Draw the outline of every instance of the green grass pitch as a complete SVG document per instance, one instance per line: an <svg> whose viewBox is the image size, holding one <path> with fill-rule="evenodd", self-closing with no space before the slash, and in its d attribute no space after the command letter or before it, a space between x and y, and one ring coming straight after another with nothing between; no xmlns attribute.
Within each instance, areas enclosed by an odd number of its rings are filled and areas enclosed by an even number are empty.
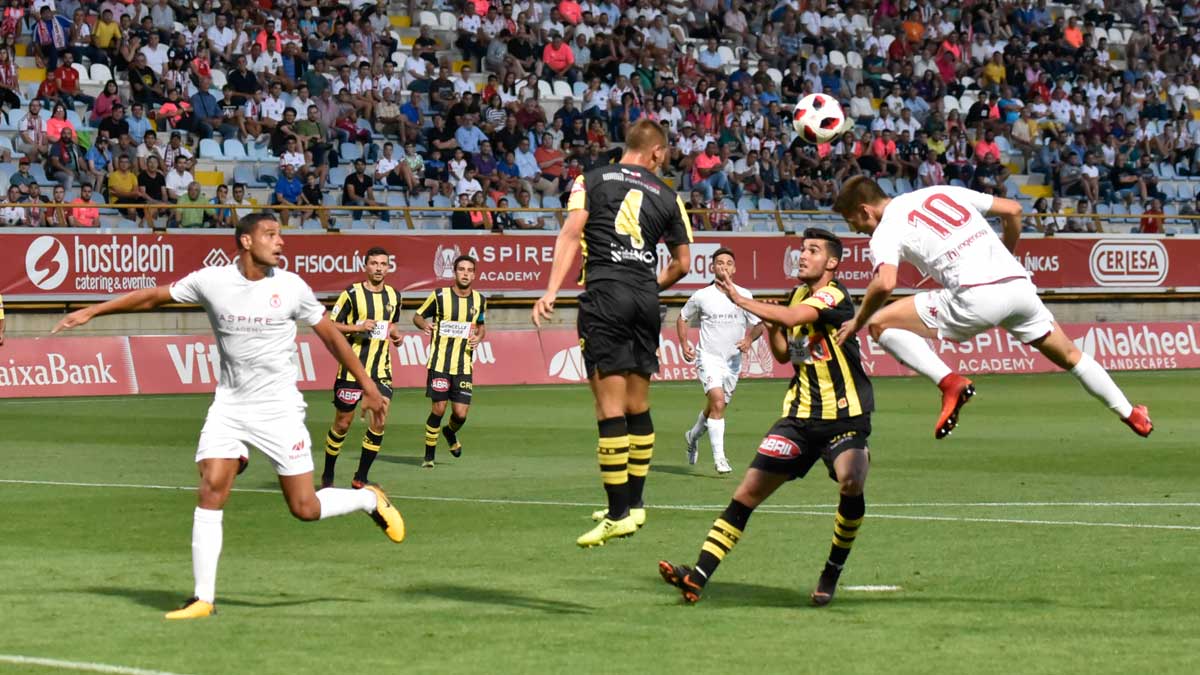
<svg viewBox="0 0 1200 675"><path fill-rule="evenodd" d="M588 391L578 386L481 388L464 432L465 455L455 461L442 444L436 470L419 469L426 402L418 391L398 391L374 478L390 492L408 520L408 540L396 547L362 514L313 524L291 519L264 457L256 454L226 508L224 549L218 579L217 618L166 623L161 615L191 593L190 531L194 492L195 473L191 457L209 398L201 396L5 401L0 411L0 653L199 675L231 673L1064 673L1200 673L1200 471L1197 467L1197 371L1115 375L1132 400L1149 404L1158 429L1148 441L1135 436L1065 375L983 377L955 435L940 443L931 438L938 392L922 379L877 379L867 517L842 580L843 586L900 586L889 592L842 590L831 607L813 610L805 602L829 548L836 488L819 469L784 488L755 515L698 606L686 607L655 572L660 557L690 563L780 406L783 382L743 382L730 410L726 445L736 473L718 478L703 441L700 466L687 466L680 437L703 401L695 383L654 385L652 406L659 438L648 488L649 524L635 537L588 551L573 545L603 497L594 454L595 430ZM309 426L318 449L332 415L328 393L309 393ZM364 424L356 420L339 467L339 483L349 482ZM1 661L0 673L55 672Z"/></svg>

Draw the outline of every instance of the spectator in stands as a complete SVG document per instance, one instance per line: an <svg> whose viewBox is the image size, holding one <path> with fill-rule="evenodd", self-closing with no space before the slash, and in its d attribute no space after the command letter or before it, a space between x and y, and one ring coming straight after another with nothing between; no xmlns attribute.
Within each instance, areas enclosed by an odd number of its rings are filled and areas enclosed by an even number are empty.
<svg viewBox="0 0 1200 675"><path fill-rule="evenodd" d="M212 227L225 227L231 225L234 221L233 210L224 205L229 204L229 189L227 185L222 184L217 186L216 190L216 194L210 202L215 208L211 209L206 215L208 224Z"/></svg>
<svg viewBox="0 0 1200 675"><path fill-rule="evenodd" d="M1067 224L1066 231L1073 233L1094 233L1103 231L1099 219L1095 217L1090 204L1086 199L1080 199L1073 214L1067 220ZM1089 219L1089 215L1094 216Z"/></svg>
<svg viewBox="0 0 1200 675"><path fill-rule="evenodd" d="M161 79L157 72L148 64L146 54L142 52L138 52L128 70L130 87L133 101L152 106L156 106L165 100L166 96Z"/></svg>
<svg viewBox="0 0 1200 675"><path fill-rule="evenodd" d="M68 217L70 209L66 207L65 196L65 188L60 185L55 185L52 190L52 196L49 202L50 206L45 212L44 218L46 226L61 227L69 227Z"/></svg>
<svg viewBox="0 0 1200 675"><path fill-rule="evenodd" d="M68 227L97 227L99 223L99 209L92 203L93 189L89 183L82 183L79 196L71 202L73 208L65 210Z"/></svg>
<svg viewBox="0 0 1200 675"><path fill-rule="evenodd" d="M1157 198L1150 199L1139 223L1139 233L1146 234L1164 234L1164 224L1162 202Z"/></svg>
<svg viewBox="0 0 1200 675"><path fill-rule="evenodd" d="M343 190L341 202L343 206L380 206L375 197L372 177L366 175L366 163L362 158L354 161L354 172L347 176L343 184ZM371 211L371 215L377 215L385 222L390 222L390 215L387 210ZM352 213L352 219L356 221L361 220L363 216L363 211L355 209Z"/></svg>
<svg viewBox="0 0 1200 675"><path fill-rule="evenodd" d="M246 193L246 185L242 183L234 183L232 189L232 200L220 202L231 205L231 214L232 218L226 221L227 225L235 224L239 220L254 212L257 206L257 202L253 198L249 198Z"/></svg>
<svg viewBox="0 0 1200 675"><path fill-rule="evenodd" d="M86 171L86 167L82 159L82 149L77 145L75 136L72 127L66 126L61 129L59 139L52 144L49 149L45 170L47 177L59 183L67 189L71 189L76 180L80 180Z"/></svg>
<svg viewBox="0 0 1200 675"><path fill-rule="evenodd" d="M42 104L39 100L35 99L30 101L27 114L21 121L18 127L18 135L15 140L14 147L17 151L22 153L32 161L39 161L48 152L50 142L46 130L47 124L40 116Z"/></svg>
<svg viewBox="0 0 1200 675"><path fill-rule="evenodd" d="M383 155L378 160L374 169L374 178L377 183L392 187L404 187L411 194L415 193L417 186L417 182L409 164L405 162L403 158L394 158L394 144L386 141L383 146Z"/></svg>
<svg viewBox="0 0 1200 675"><path fill-rule="evenodd" d="M271 199L271 205L301 205L301 196L304 190L304 186L292 165L286 163L282 168L282 174L277 181ZM289 209L282 209L278 211L280 218L280 223L283 227L287 227L293 211Z"/></svg>
<svg viewBox="0 0 1200 675"><path fill-rule="evenodd" d="M25 202L26 197L22 195L20 191L16 185L10 185L7 191L5 202L10 205L0 208L0 224L11 226L23 225L26 224L26 216L25 207L16 205Z"/></svg>
<svg viewBox="0 0 1200 675"><path fill-rule="evenodd" d="M474 229L470 211L466 210L470 208L470 195L461 192L457 197L456 206L460 209L451 213L450 222L450 229L455 230L467 230Z"/></svg>
<svg viewBox="0 0 1200 675"><path fill-rule="evenodd" d="M542 68L538 74L544 79L550 80L563 79L572 85L579 77L579 71L575 66L575 58L571 47L564 42L561 33L557 29L550 32L550 42L543 48L541 64Z"/></svg>
<svg viewBox="0 0 1200 675"><path fill-rule="evenodd" d="M187 192L188 188L194 182L194 176L188 169L187 158L181 154L174 154L172 168L167 174L165 180L166 202L175 203Z"/></svg>
<svg viewBox="0 0 1200 675"><path fill-rule="evenodd" d="M72 66L74 56L68 51L63 53L61 64L50 75L54 82L58 92L57 100L62 102L66 107L73 110L77 101L90 106L96 99L81 92L78 84L79 74Z"/></svg>
<svg viewBox="0 0 1200 675"><path fill-rule="evenodd" d="M176 200L176 204L182 207L196 207L171 209L168 221L168 227L204 227L213 209L206 208L199 206L208 204L208 198L202 193L200 183L190 180L183 192L179 194Z"/></svg>
<svg viewBox="0 0 1200 675"><path fill-rule="evenodd" d="M545 223L544 213L531 210L531 194L528 189L522 188L517 193L518 210L512 214L513 221L517 228L526 230L533 229L545 229Z"/></svg>
<svg viewBox="0 0 1200 675"><path fill-rule="evenodd" d="M138 176L130 170L132 165L127 155L120 155L116 162L116 170L109 173L107 179L108 201L122 206L139 204L143 203L138 187ZM122 209L123 214L131 218L135 217L134 211L127 209Z"/></svg>
<svg viewBox="0 0 1200 675"><path fill-rule="evenodd" d="M161 159L158 153L150 154L145 158L144 167L139 173L137 179L137 190L142 204L155 205L169 203L169 197L166 191L166 174L161 171ZM140 210L143 226L153 227L158 214L158 209L150 205Z"/></svg>
<svg viewBox="0 0 1200 675"><path fill-rule="evenodd" d="M54 13L51 5L47 4L41 7L38 21L32 29L33 41L38 49L39 55L48 72L56 69L60 52L70 47L71 22L65 17Z"/></svg>

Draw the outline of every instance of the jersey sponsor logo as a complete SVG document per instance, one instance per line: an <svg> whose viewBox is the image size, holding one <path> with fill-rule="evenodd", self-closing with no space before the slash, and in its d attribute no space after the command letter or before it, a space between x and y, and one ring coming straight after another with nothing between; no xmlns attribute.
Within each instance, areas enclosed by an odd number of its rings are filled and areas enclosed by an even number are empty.
<svg viewBox="0 0 1200 675"><path fill-rule="evenodd" d="M431 388L437 392L447 392L450 388L450 381L446 378L434 378L431 383Z"/></svg>
<svg viewBox="0 0 1200 675"><path fill-rule="evenodd" d="M765 437L758 448L759 453L772 457L782 459L786 459L798 456L800 453L800 448L796 443L785 437L778 435L772 434Z"/></svg>
<svg viewBox="0 0 1200 675"><path fill-rule="evenodd" d="M1169 257L1165 246L1159 241L1101 240L1094 244L1089 257L1089 266L1092 277L1100 286L1157 286L1165 280L1169 266Z"/></svg>
<svg viewBox="0 0 1200 675"><path fill-rule="evenodd" d="M363 395L363 391L356 389L339 388L336 393L336 397L343 402L349 404L357 404Z"/></svg>
<svg viewBox="0 0 1200 675"><path fill-rule="evenodd" d="M25 261L27 278L41 290L52 290L58 288L66 278L69 267L68 253L65 246L55 237L43 236L34 240L27 250Z"/></svg>
<svg viewBox="0 0 1200 675"><path fill-rule="evenodd" d="M811 297L823 303L830 308L835 307L837 303L832 293L826 290L822 289L815 292Z"/></svg>
<svg viewBox="0 0 1200 675"><path fill-rule="evenodd" d="M442 321L438 323L437 332L439 337L462 339L466 339L470 337L471 323L463 321Z"/></svg>
<svg viewBox="0 0 1200 675"><path fill-rule="evenodd" d="M549 376L572 382L579 382L585 379L586 368L582 354L583 341L580 339L580 344L558 351L551 359L548 372Z"/></svg>
<svg viewBox="0 0 1200 675"><path fill-rule="evenodd" d="M435 276L440 279L454 279L454 260L461 254L458 245L448 246L439 245L435 253L433 264Z"/></svg>
<svg viewBox="0 0 1200 675"><path fill-rule="evenodd" d="M212 248L203 260L203 267L225 266L232 263L232 259L221 248Z"/></svg>

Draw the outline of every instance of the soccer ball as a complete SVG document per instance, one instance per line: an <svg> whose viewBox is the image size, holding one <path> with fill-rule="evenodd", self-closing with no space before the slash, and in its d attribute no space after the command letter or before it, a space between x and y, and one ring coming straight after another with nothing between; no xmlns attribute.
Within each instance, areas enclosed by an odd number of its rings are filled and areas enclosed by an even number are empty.
<svg viewBox="0 0 1200 675"><path fill-rule="evenodd" d="M811 94L802 98L795 106L793 116L793 127L803 140L812 144L830 143L845 130L846 118L842 108L835 98L822 94Z"/></svg>

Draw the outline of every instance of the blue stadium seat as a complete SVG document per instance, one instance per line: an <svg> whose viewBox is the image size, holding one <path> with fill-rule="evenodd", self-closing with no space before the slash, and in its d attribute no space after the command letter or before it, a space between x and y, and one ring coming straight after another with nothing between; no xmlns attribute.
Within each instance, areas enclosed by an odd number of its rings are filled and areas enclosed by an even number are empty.
<svg viewBox="0 0 1200 675"><path fill-rule="evenodd" d="M245 146L240 140L232 139L225 139L223 145L223 155L225 159L237 161L244 161L249 159Z"/></svg>
<svg viewBox="0 0 1200 675"><path fill-rule="evenodd" d="M210 159L223 160L224 156L220 144L216 141L212 139L201 139L199 147L199 157L205 159Z"/></svg>
<svg viewBox="0 0 1200 675"><path fill-rule="evenodd" d="M242 183L252 188L265 188L270 186L267 182L260 179L258 173L252 165L245 163L240 163L234 167L233 180L237 183Z"/></svg>
<svg viewBox="0 0 1200 675"><path fill-rule="evenodd" d="M363 151L361 147L358 143L348 142L344 142L340 144L339 155L341 162L350 163L363 158Z"/></svg>

